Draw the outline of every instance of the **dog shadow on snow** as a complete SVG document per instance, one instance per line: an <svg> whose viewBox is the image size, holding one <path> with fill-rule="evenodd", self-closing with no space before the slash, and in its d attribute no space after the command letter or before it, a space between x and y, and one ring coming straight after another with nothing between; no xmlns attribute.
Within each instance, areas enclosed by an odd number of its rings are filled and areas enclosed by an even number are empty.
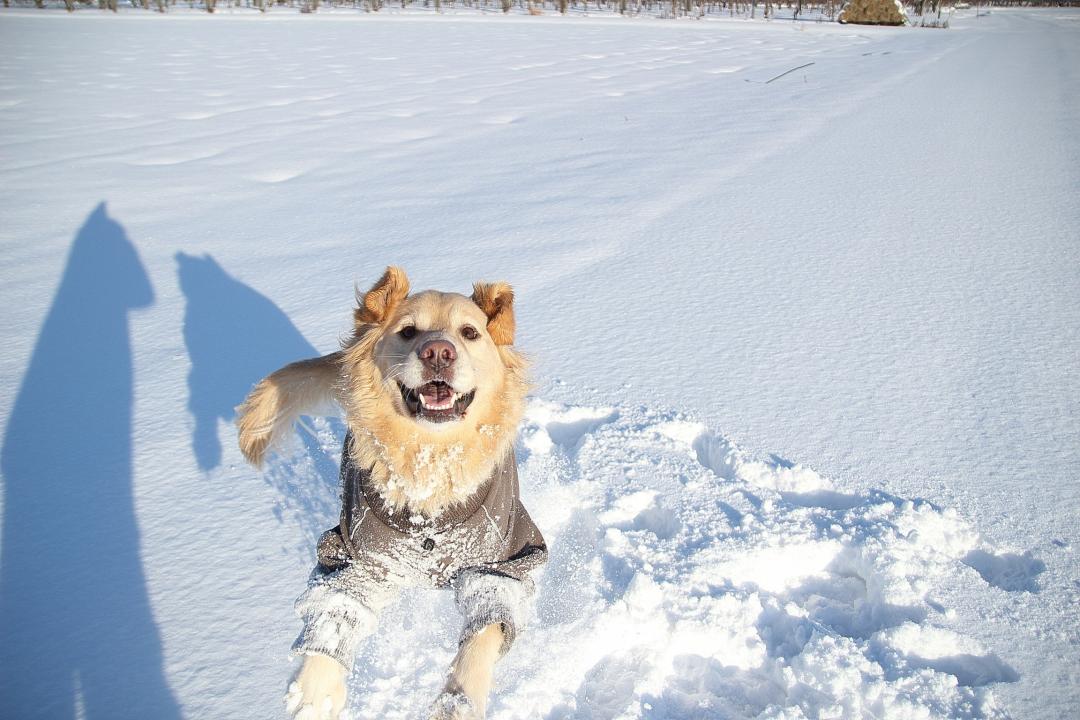
<svg viewBox="0 0 1080 720"><path fill-rule="evenodd" d="M154 292L134 245L101 202L74 237L60 284L42 325L7 424L2 451L4 510L0 563L0 716L12 718L140 717L170 720L181 717L178 705L163 675L161 638L152 613L140 553L140 534L135 512L132 484L133 365L128 313L153 304Z"/></svg>
<svg viewBox="0 0 1080 720"><path fill-rule="evenodd" d="M177 252L179 283L186 300L183 334L190 360L188 408L193 419L192 450L200 470L209 471L219 466L222 460L221 429L227 428L224 436L235 443L235 410L256 382L285 364L320 354L274 302L227 273L211 255L195 256ZM336 417L325 421L306 418L299 434L302 443L291 452L271 459L263 476L281 498L275 512L281 520L283 512L290 512L304 532L308 552L320 533L338 522L338 466L345 427Z"/></svg>

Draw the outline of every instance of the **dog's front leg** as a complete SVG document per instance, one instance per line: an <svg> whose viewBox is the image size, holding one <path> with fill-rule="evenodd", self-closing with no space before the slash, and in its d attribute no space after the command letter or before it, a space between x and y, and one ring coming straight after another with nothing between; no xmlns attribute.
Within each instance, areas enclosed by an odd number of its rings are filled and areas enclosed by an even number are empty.
<svg viewBox="0 0 1080 720"><path fill-rule="evenodd" d="M338 720L345 705L346 691L346 668L337 661L327 656L316 654L304 655L303 665L289 686L286 698L286 711L296 720Z"/></svg>
<svg viewBox="0 0 1080 720"><path fill-rule="evenodd" d="M504 635L500 624L496 623L487 626L463 642L452 664L447 682L433 709L432 720L481 720L485 715L488 697L491 689L494 667L499 658L504 641Z"/></svg>

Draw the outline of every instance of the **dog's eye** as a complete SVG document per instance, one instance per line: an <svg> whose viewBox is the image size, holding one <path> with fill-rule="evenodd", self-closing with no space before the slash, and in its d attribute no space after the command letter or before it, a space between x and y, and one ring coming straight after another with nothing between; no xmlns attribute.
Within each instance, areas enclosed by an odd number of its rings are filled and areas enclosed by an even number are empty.
<svg viewBox="0 0 1080 720"><path fill-rule="evenodd" d="M477 329L470 325L464 325L461 330L461 335L467 340L476 340L480 337L480 333Z"/></svg>
<svg viewBox="0 0 1080 720"><path fill-rule="evenodd" d="M417 330L415 326L411 325L407 325L398 331L398 335L404 339L409 340L413 339L417 334Z"/></svg>

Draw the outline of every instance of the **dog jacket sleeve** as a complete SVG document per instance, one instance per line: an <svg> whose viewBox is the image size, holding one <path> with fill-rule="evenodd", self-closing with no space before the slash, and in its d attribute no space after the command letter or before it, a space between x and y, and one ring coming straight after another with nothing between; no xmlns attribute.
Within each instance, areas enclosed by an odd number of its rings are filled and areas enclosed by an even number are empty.
<svg viewBox="0 0 1080 720"><path fill-rule="evenodd" d="M295 609L304 622L303 630L292 647L299 654L321 654L332 658L347 668L351 668L359 641L375 632L378 613L395 598L397 588L387 580L374 564L351 564L340 553L345 549L336 528L324 534L319 544L319 563L309 579L309 588L296 600Z"/></svg>
<svg viewBox="0 0 1080 720"><path fill-rule="evenodd" d="M509 485L512 501L508 537L499 560L464 568L455 574L451 582L455 592L455 601L465 621L459 642L463 643L490 624L500 624L503 636L500 657L509 650L525 621L529 601L536 587L529 573L546 562L548 554L546 543L539 530L518 498L518 483L515 465Z"/></svg>

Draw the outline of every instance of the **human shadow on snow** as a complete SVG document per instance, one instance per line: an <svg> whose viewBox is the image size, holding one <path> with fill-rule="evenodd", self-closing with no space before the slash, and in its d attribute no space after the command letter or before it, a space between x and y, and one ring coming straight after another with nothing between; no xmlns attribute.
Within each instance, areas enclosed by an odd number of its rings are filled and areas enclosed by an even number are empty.
<svg viewBox="0 0 1080 720"><path fill-rule="evenodd" d="M128 321L129 312L153 304L154 292L137 252L121 225L109 217L103 202L89 216L74 238L61 282L42 325L6 429L0 461L4 478L4 509L0 569L0 716L11 718L180 718L181 712L163 674L161 640L150 605L140 553L140 534L135 512L132 483L133 364Z"/></svg>

